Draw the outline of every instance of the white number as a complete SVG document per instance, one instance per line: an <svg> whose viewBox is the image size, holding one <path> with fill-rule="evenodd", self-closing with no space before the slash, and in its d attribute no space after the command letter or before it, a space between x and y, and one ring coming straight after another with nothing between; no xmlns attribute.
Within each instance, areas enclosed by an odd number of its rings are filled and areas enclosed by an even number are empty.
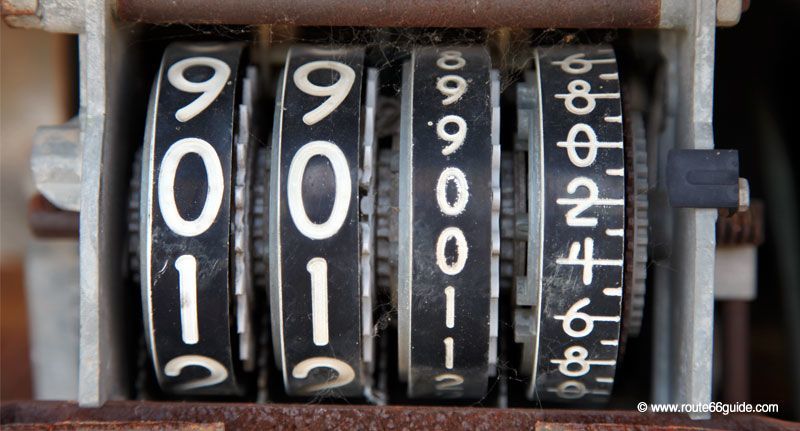
<svg viewBox="0 0 800 431"><path fill-rule="evenodd" d="M346 218L350 203L351 193L351 182L349 166L346 157L337 145L326 141L312 141L301 147L292 159L289 169L287 184L288 206L293 221L300 232L308 238L317 240L329 238L338 232ZM334 171L335 185L334 204L328 220L321 224L314 223L307 217L302 197L302 185L303 175L308 162L313 156L322 156L328 159Z"/></svg>
<svg viewBox="0 0 800 431"><path fill-rule="evenodd" d="M461 52L453 50L448 50L440 53L440 57L436 63L438 67L444 70L450 70L448 71L457 70L463 68L466 64L465 60L462 56Z"/></svg>
<svg viewBox="0 0 800 431"><path fill-rule="evenodd" d="M454 397L458 397L463 389L460 386L464 383L464 378L457 374L449 373L445 373L436 376L434 379L437 383L435 387L436 392L441 395L450 395Z"/></svg>
<svg viewBox="0 0 800 431"><path fill-rule="evenodd" d="M590 334L593 330L595 321L617 322L621 321L619 316L592 316L579 310L587 306L591 302L589 298L583 298L571 306L564 315L558 315L554 316L555 320L563 320L562 328L566 334L576 338L580 338ZM583 328L579 329L573 328L573 324L576 320L582 322Z"/></svg>
<svg viewBox="0 0 800 431"><path fill-rule="evenodd" d="M451 143L442 149L442 155L449 156L458 150L464 142L467 134L467 125L464 119L457 115L446 115L437 122L436 129L437 136L441 139ZM459 129L454 133L447 132L446 127L449 124L455 124Z"/></svg>
<svg viewBox="0 0 800 431"><path fill-rule="evenodd" d="M588 392L584 384L578 381L573 380L569 380L561 383L554 391L560 397L566 399L577 399L583 397Z"/></svg>
<svg viewBox="0 0 800 431"><path fill-rule="evenodd" d="M191 366L197 366L202 367L209 371L209 376L190 382L175 386L177 390L185 391L202 387L212 386L227 380L228 373L224 366L214 359L199 355L183 355L172 359L165 365L164 372L167 376L174 377L179 376L184 368Z"/></svg>
<svg viewBox="0 0 800 431"><path fill-rule="evenodd" d="M583 283L588 286L592 283L593 277L593 266L622 266L622 259L594 259L593 254L594 240L588 236L584 240L584 257L580 259L579 255L581 251L581 244L577 241L572 243L567 257L557 258L556 263L560 265L574 265L583 266Z"/></svg>
<svg viewBox="0 0 800 431"><path fill-rule="evenodd" d="M443 341L445 348L445 367L452 370L454 361L454 341L452 337L446 337Z"/></svg>
<svg viewBox="0 0 800 431"><path fill-rule="evenodd" d="M612 64L616 63L616 59L590 59L592 60L585 59L585 53L576 53L565 58L564 60L551 62L554 65L560 65L563 71L572 74L582 74L591 70L594 64Z"/></svg>
<svg viewBox="0 0 800 431"><path fill-rule="evenodd" d="M455 288L452 286L447 286L444 290L446 301L446 310L445 323L448 328L454 328L455 318Z"/></svg>
<svg viewBox="0 0 800 431"><path fill-rule="evenodd" d="M592 360L588 359L588 350L580 346L571 346L566 349L564 353L564 359L554 359L550 362L559 365L559 370L563 375L571 377L578 377L587 374L590 370L592 365L597 365L612 366L616 364L616 360ZM578 369L571 369L569 365L577 365Z"/></svg>
<svg viewBox="0 0 800 431"><path fill-rule="evenodd" d="M621 93L590 93L591 89L591 85L585 80L576 79L570 82L567 87L568 94L556 94L555 98L564 99L565 106L568 111L576 115L584 115L592 112L596 106L596 99L618 99ZM584 100L584 106L579 107L575 105L575 99L580 99Z"/></svg>
<svg viewBox="0 0 800 431"><path fill-rule="evenodd" d="M557 359L551 360L551 363L558 364L559 366L559 371L563 374L570 377L577 377L582 376L589 372L592 364L587 360L588 356L588 350L579 346L573 346L567 348L564 353L564 359ZM575 363L579 368L576 370L571 370L569 366Z"/></svg>
<svg viewBox="0 0 800 431"><path fill-rule="evenodd" d="M182 255L175 260L175 267L179 273L179 290L182 339L185 344L196 344L199 340L199 335L197 309L197 289L196 285L197 271L197 262L194 256L190 255Z"/></svg>
<svg viewBox="0 0 800 431"><path fill-rule="evenodd" d="M324 357L314 357L302 361L295 366L292 371L292 376L297 379L306 379L311 370L318 368L329 368L334 370L338 374L335 379L322 383L311 385L302 389L306 393L311 393L344 386L353 381L355 377L355 373L352 367L343 361L334 358Z"/></svg>
<svg viewBox="0 0 800 431"><path fill-rule="evenodd" d="M591 126L583 123L578 123L573 126L568 133L567 140L558 142L557 146L563 148L567 148L568 157L573 164L578 167L587 167L594 163L597 155L598 148L623 148L622 142L598 142L596 133ZM581 157L577 152L577 148L587 148L587 153L585 157ZM575 141L580 133L587 135L588 141Z"/></svg>
<svg viewBox="0 0 800 431"><path fill-rule="evenodd" d="M438 238L436 246L436 261L441 271L449 275L455 275L461 272L465 265L468 255L468 248L466 239L461 229L454 227L447 227L441 233ZM452 264L448 263L445 254L445 248L450 239L455 239L456 243L456 258Z"/></svg>
<svg viewBox="0 0 800 431"><path fill-rule="evenodd" d="M300 90L309 95L322 97L329 96L329 98L314 110L310 111L303 116L303 120L305 124L310 126L315 124L323 119L334 111L343 101L349 93L355 81L355 73L353 69L347 65L339 62L324 60L308 62L297 68L293 75L293 79L295 84ZM319 86L309 81L309 74L320 69L327 69L335 71L339 74L339 80L328 86Z"/></svg>
<svg viewBox="0 0 800 431"><path fill-rule="evenodd" d="M202 112L215 100L226 85L231 72L230 67L221 60L209 57L195 57L185 59L177 62L170 67L167 74L168 80L175 88L188 93L202 93L197 99L175 112L175 118L181 122L187 122ZM185 78L184 73L186 69L197 66L205 66L213 69L213 75L205 81L199 82L192 82Z"/></svg>
<svg viewBox="0 0 800 431"><path fill-rule="evenodd" d="M206 141L196 138L184 138L174 143L167 151L163 158L159 172L158 187L158 195L160 210L165 222L173 232L182 236L191 237L201 234L207 230L215 220L223 199L224 183L221 163L215 149ZM205 202L200 215L194 220L190 221L186 220L179 214L174 197L174 183L177 169L182 158L188 153L194 153L200 156L205 167L208 185Z"/></svg>
<svg viewBox="0 0 800 431"><path fill-rule="evenodd" d="M440 210L445 214L451 216L456 216L460 214L464 211L469 199L469 190L467 181L464 173L460 169L453 167L448 167L441 172L437 182L436 192L437 200ZM447 187L450 182L454 183L456 187L456 200L451 204L447 198Z"/></svg>
<svg viewBox="0 0 800 431"><path fill-rule="evenodd" d="M328 344L329 340L328 315L327 272L327 262L325 258L315 257L310 260L307 264L307 270L311 277L312 309L312 317L313 339L315 345L320 346L324 346Z"/></svg>
<svg viewBox="0 0 800 431"><path fill-rule="evenodd" d="M443 105L449 105L459 100L464 94L467 88L467 82L461 77L457 75L446 75L437 79L436 88L446 97L442 102Z"/></svg>
<svg viewBox="0 0 800 431"><path fill-rule="evenodd" d="M569 226L578 227L593 227L597 225L598 221L597 217L579 217L582 213L593 206L608 206L623 205L623 199L600 199L597 184L591 179L584 177L577 177L570 181L567 187L567 193L574 194L580 186L588 190L588 197L578 198L558 198L555 202L559 205L574 205L574 207L567 211L565 215L566 221Z"/></svg>

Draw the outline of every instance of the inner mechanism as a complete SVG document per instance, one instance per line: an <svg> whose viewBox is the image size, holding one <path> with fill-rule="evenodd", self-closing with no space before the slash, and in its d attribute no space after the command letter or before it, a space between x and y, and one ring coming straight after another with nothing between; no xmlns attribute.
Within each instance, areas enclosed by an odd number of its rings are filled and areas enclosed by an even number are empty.
<svg viewBox="0 0 800 431"><path fill-rule="evenodd" d="M240 43L170 45L151 94L150 123L141 158L134 164L130 203L131 280L142 288L149 363L158 381L141 385L141 397L222 395L234 397L251 396L256 375L260 399L334 398L377 403L449 401L507 404L510 398L567 403L598 403L610 399L621 345L637 332L642 320L647 242L647 162L641 113L627 112L614 49L609 45L530 46L514 75L494 68L496 60L484 46L418 44L389 53L370 46L295 46L262 59ZM151 276L161 270L174 280L172 289L182 295L172 314L164 312L159 293L168 291ZM203 315L203 304L210 299L231 313L223 319ZM184 256L201 254L204 247L230 260L210 262ZM207 216L211 204L230 211ZM171 152L181 150L186 158L169 159Z"/></svg>

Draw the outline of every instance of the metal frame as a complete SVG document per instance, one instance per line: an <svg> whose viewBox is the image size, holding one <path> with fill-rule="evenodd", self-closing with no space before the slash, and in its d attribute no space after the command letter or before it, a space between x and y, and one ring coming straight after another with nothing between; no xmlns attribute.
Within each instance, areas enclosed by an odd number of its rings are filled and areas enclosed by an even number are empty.
<svg viewBox="0 0 800 431"><path fill-rule="evenodd" d="M6 21L15 26L80 33L80 139L83 147L80 224L80 346L79 401L82 406L101 406L107 399L123 397L125 364L118 317L123 306L121 265L125 179L120 173L128 170L124 145L125 117L121 106L127 45L131 32L119 32L112 10L119 2L111 0L30 1L5 0L2 7ZM658 174L657 188L651 195L654 212L664 215L659 221L665 230L657 233L656 238L669 240L675 246L661 255L655 271L655 326L666 331L655 338L653 372L654 402L708 402L711 398L711 349L713 342L713 283L716 211L707 209L671 209L666 203L663 167ZM666 126L658 138L659 160L671 148L712 149L711 100L713 89L714 34L717 23L717 11L722 5L726 23L736 21L729 16L731 1L662 0L659 5L659 23L647 26L661 28L661 48L673 80L667 90ZM652 127L648 138L657 139ZM24 5L24 10L12 7Z"/></svg>
<svg viewBox="0 0 800 431"><path fill-rule="evenodd" d="M119 32L113 18L110 2L102 0L85 0L85 27L79 37L80 67L80 107L81 139L83 150L79 241L80 265L80 292L79 401L82 406L99 406L112 398L123 398L127 391L125 383L127 373L124 343L125 339L119 317L123 315L124 289L121 263L125 247L124 237L127 179L119 173L127 172L130 168L125 146L128 121L123 104L126 89L122 85L132 72L124 67L128 57L127 41L133 32Z"/></svg>
<svg viewBox="0 0 800 431"><path fill-rule="evenodd" d="M669 250L663 250L655 256L654 304L654 327L663 332L653 338L653 401L664 403L706 403L711 401L714 288L715 225L717 214L716 209L671 209L666 198L666 154L671 148L700 149L713 149L712 112L716 7L715 2L707 1L682 0L668 3L675 8L675 21L668 23L676 29L660 32L661 51L666 60L667 74L663 131L658 137L652 126L648 137L651 142L657 142L658 160L657 187L651 194L652 216L658 219L661 230L654 232L657 244L661 238L674 246ZM709 414L696 413L690 416L695 419L709 418Z"/></svg>
<svg viewBox="0 0 800 431"><path fill-rule="evenodd" d="M48 424L34 429L70 429L74 428L94 430L107 429L187 429L199 430L240 429L371 429L381 426L375 424L391 424L399 429L520 429L575 430L588 428L615 431L632 430L696 429L698 425L682 414L660 413L642 413L631 411L537 409L507 409L442 406L404 406L247 404L217 403L112 401L100 408L86 409L67 402L20 402L3 404L0 410L0 424ZM796 424L763 416L731 414L717 416L702 425L712 429L741 430L765 429L776 430L796 429Z"/></svg>

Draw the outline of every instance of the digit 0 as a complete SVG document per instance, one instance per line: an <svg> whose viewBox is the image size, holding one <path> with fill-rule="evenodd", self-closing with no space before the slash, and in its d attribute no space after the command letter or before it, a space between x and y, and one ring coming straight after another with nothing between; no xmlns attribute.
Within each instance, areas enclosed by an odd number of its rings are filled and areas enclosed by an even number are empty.
<svg viewBox="0 0 800 431"><path fill-rule="evenodd" d="M464 269L468 256L468 248L467 241L461 229L456 227L451 226L444 229L439 236L436 245L436 261L439 268L442 272L448 275L454 275L458 274ZM448 261L445 251L447 243L451 240L454 240L456 245L456 257L452 263Z"/></svg>
<svg viewBox="0 0 800 431"><path fill-rule="evenodd" d="M351 181L349 167L346 157L338 146L330 142L324 141L312 141L300 148L292 159L289 170L287 184L288 206L293 221L298 230L310 239L319 240L329 238L338 232L346 219L351 197ZM319 224L314 223L309 219L305 209L302 197L302 180L308 161L315 156L322 156L328 159L334 171L335 183L335 194L333 207L330 216L326 222Z"/></svg>
<svg viewBox="0 0 800 431"><path fill-rule="evenodd" d="M456 216L460 214L464 211L469 200L469 189L465 174L460 169L453 167L449 167L442 171L437 182L436 192L437 202L441 211L445 214L451 216ZM456 198L454 202L450 203L447 198L447 186L451 183L455 184L456 190Z"/></svg>
<svg viewBox="0 0 800 431"><path fill-rule="evenodd" d="M214 148L206 141L196 138L185 138L176 142L168 149L163 158L159 172L158 189L159 206L165 222L175 234L187 237L193 237L201 234L207 230L215 220L221 204L225 185L220 160ZM175 175L180 162L184 156L193 152L200 156L205 166L208 184L205 201L201 214L194 220L186 220L180 215L175 201L174 190Z"/></svg>

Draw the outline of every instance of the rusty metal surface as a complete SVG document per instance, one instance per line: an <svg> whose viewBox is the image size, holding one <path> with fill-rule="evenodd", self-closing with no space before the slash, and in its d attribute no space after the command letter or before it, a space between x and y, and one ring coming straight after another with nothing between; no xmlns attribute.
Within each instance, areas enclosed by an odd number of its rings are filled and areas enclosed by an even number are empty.
<svg viewBox="0 0 800 431"><path fill-rule="evenodd" d="M37 11L38 5L38 0L0 0L0 14L8 26L15 27L23 27L26 23L38 21Z"/></svg>
<svg viewBox="0 0 800 431"><path fill-rule="evenodd" d="M660 26L661 0L620 1L616 0L497 0L490 1L468 0L432 0L394 1L356 0L339 1L321 0L182 0L174 1L152 0L116 0L116 13L121 20L155 23L228 24L285 24L315 26L420 27L479 27L496 28L503 27L526 28L654 28Z"/></svg>
<svg viewBox="0 0 800 431"><path fill-rule="evenodd" d="M631 431L640 430L644 427L638 425L616 424L598 423L600 424L572 423L561 423L537 422L535 429L538 431ZM651 426L644 426L645 429L661 430L668 431L689 431L704 430L706 431L719 429L699 426L691 426L653 425Z"/></svg>
<svg viewBox="0 0 800 431"><path fill-rule="evenodd" d="M2 0L0 3L0 12L4 17L11 16L32 15L36 14L38 4L38 0Z"/></svg>
<svg viewBox="0 0 800 431"><path fill-rule="evenodd" d="M40 194L36 194L30 200L28 206L28 223L33 235L39 238L78 238L79 224L79 213L77 212L62 210L56 207Z"/></svg>
<svg viewBox="0 0 800 431"><path fill-rule="evenodd" d="M75 403L23 401L1 404L0 409L0 425L31 423L53 424L67 421L172 423L177 422L206 424L221 423L228 429L344 429L348 430L373 429L500 429L504 430L527 429L574 429L582 425L590 425L602 430L706 429L746 430L758 429L779 430L797 429L797 424L761 416L747 415L715 416L709 421L692 421L686 415L668 414L643 414L633 411L513 409L402 406L257 404L112 401L99 408L79 408Z"/></svg>
<svg viewBox="0 0 800 431"><path fill-rule="evenodd" d="M150 430L171 431L223 431L225 428L223 423L204 423L153 421L109 421L105 422L91 421L66 421L55 423L27 423L4 425L3 430L24 431L99 431L103 430L146 431Z"/></svg>
<svg viewBox="0 0 800 431"><path fill-rule="evenodd" d="M757 246L762 244L765 236L764 229L764 205L762 201L754 200L747 211L739 212L729 216L722 214L717 219L716 227L717 245L722 246L755 245Z"/></svg>
<svg viewBox="0 0 800 431"><path fill-rule="evenodd" d="M720 301L719 305L722 316L722 349L723 353L722 360L722 399L725 403L750 402L750 366L750 338L751 334L750 321L750 301L736 300Z"/></svg>

